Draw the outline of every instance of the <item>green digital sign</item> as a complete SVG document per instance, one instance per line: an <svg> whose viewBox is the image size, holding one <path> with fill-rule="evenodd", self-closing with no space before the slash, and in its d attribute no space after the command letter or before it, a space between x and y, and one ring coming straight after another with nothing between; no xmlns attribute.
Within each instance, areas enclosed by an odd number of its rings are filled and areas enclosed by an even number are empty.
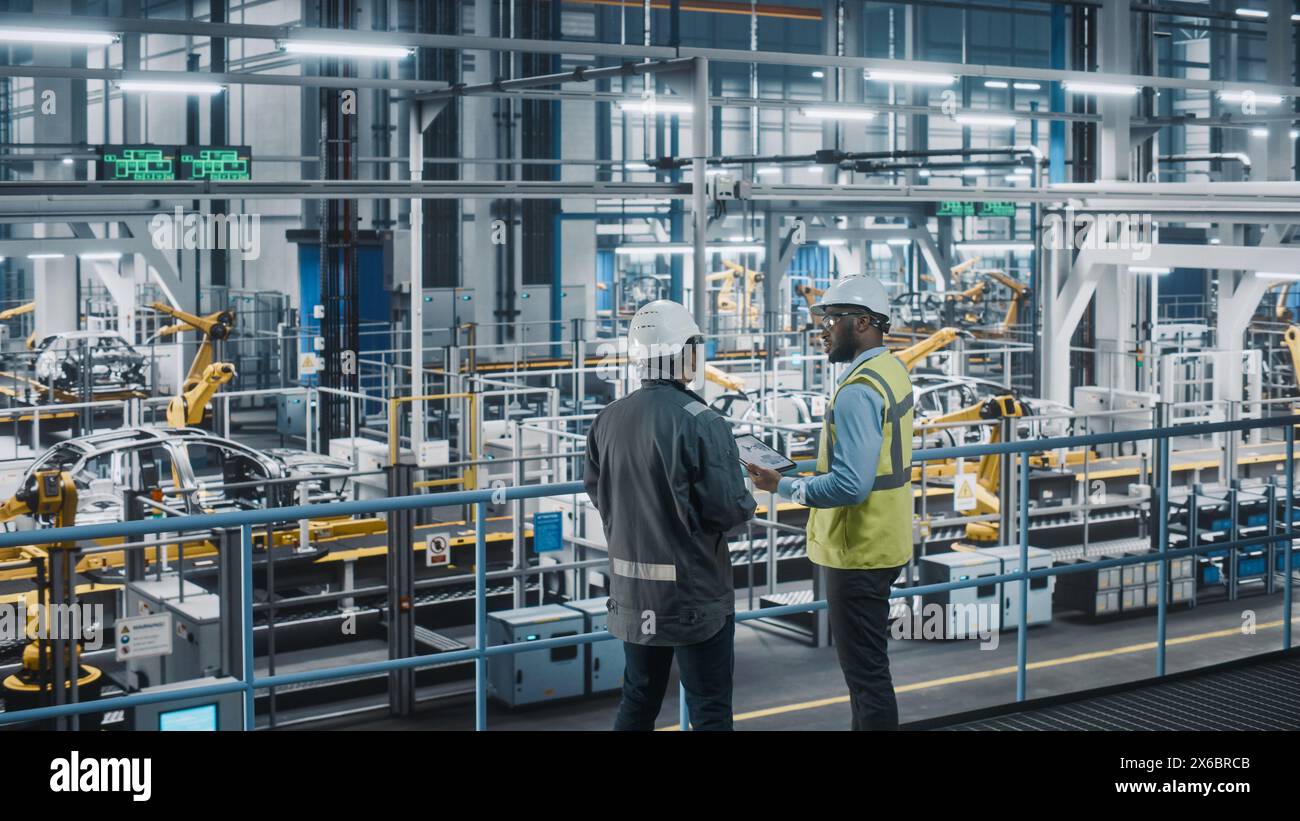
<svg viewBox="0 0 1300 821"><path fill-rule="evenodd" d="M224 181L242 181L251 179L251 152L247 146L183 146L180 150L180 179L191 180Z"/></svg>
<svg viewBox="0 0 1300 821"><path fill-rule="evenodd" d="M171 181L177 179L176 155L178 150L173 146L130 145L101 146L96 175L97 179L111 181Z"/></svg>
<svg viewBox="0 0 1300 821"><path fill-rule="evenodd" d="M1015 202L1007 201L992 201L976 202L954 201L940 201L936 216L944 217L1014 217L1016 212Z"/></svg>

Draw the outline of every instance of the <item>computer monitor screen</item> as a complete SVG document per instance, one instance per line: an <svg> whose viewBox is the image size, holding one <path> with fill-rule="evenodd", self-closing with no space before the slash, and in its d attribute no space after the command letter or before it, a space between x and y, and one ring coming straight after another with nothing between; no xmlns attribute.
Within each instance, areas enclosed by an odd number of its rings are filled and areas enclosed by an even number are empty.
<svg viewBox="0 0 1300 821"><path fill-rule="evenodd" d="M216 731L218 727L217 710L217 704L208 704L159 713L159 731Z"/></svg>

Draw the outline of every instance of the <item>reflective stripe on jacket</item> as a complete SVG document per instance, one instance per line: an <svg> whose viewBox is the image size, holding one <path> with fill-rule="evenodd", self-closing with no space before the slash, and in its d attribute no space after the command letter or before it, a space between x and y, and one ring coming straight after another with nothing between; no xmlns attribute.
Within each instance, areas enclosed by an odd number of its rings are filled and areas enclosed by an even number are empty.
<svg viewBox="0 0 1300 821"><path fill-rule="evenodd" d="M747 489L730 423L679 383L649 379L639 390L601 410L588 433L584 481L590 499L601 515L610 557L609 631L620 639L641 644L675 645L696 643L714 636L734 609L733 577L726 534L751 519L756 505Z"/></svg>

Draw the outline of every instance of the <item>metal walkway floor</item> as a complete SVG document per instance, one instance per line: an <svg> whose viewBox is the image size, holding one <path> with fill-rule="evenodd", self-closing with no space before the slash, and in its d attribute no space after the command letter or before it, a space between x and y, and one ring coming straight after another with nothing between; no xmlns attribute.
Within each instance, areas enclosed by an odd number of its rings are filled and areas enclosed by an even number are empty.
<svg viewBox="0 0 1300 821"><path fill-rule="evenodd" d="M999 709L950 717L946 720L917 723L904 729L981 730L1126 730L1130 731L1243 730L1300 730L1300 654L1292 651L1185 673L1118 688L1108 688L1084 697L1043 699Z"/></svg>

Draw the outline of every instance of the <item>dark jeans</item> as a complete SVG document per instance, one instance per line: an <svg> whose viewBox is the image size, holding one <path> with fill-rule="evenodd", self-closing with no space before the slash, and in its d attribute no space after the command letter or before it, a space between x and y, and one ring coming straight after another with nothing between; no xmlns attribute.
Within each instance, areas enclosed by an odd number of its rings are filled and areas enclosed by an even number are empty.
<svg viewBox="0 0 1300 821"><path fill-rule="evenodd" d="M830 629L840 664L849 690L852 713L852 730L896 730L898 726L898 710L890 672L887 650L889 633L888 600L891 585L898 577L900 568L861 570L845 570L826 567L825 572Z"/></svg>
<svg viewBox="0 0 1300 821"><path fill-rule="evenodd" d="M667 689L672 662L675 654L684 688L690 722L693 730L732 730L732 697L734 665L734 617L729 616L723 628L711 638L695 644L678 646L658 646L624 643L626 663L619 711L614 730L653 730Z"/></svg>

